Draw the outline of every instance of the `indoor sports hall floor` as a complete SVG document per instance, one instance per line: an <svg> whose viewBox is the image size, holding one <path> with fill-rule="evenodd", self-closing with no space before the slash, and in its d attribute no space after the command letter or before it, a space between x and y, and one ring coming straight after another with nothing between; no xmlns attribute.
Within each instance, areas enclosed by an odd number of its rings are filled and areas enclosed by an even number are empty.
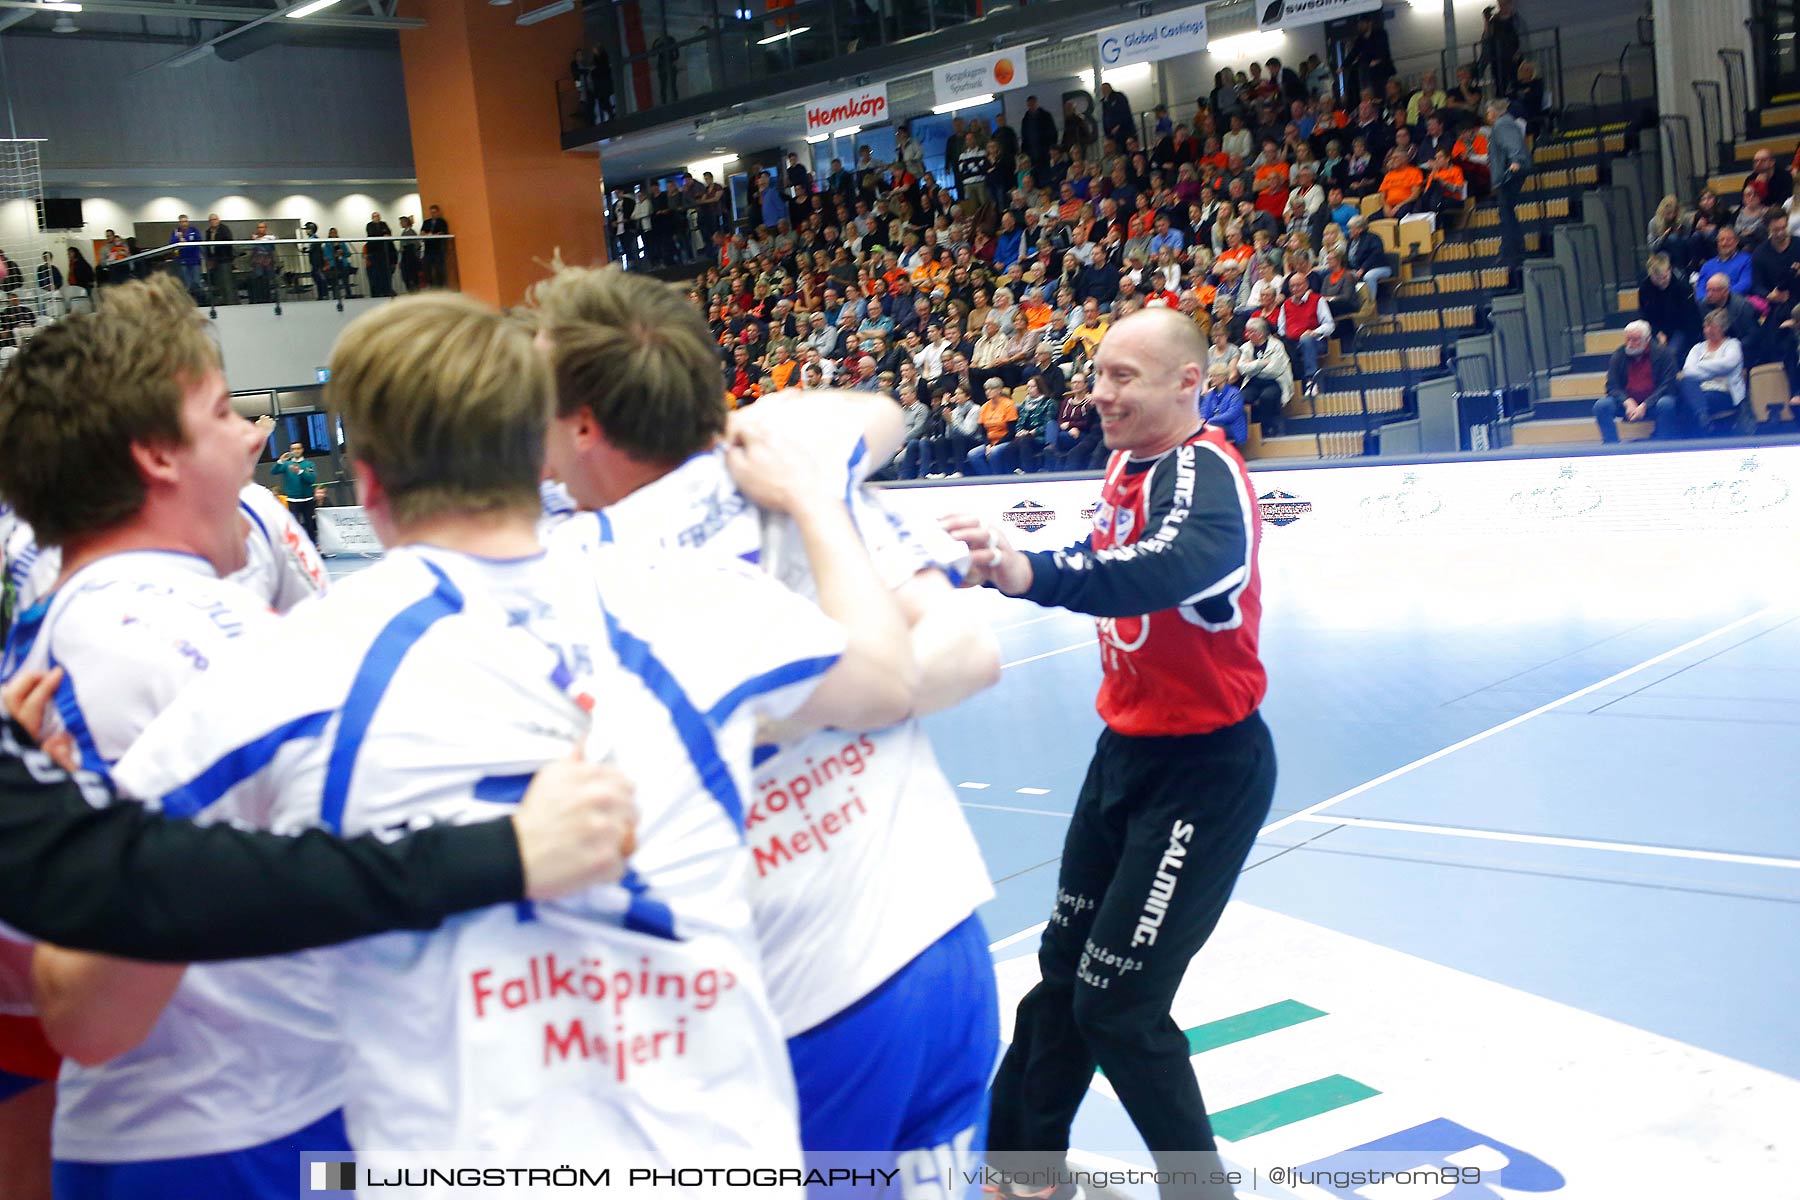
<svg viewBox="0 0 1800 1200"><path fill-rule="evenodd" d="M1279 530L1265 527L1263 648L1272 683L1265 708L1281 762L1275 805L1221 928L1190 970L1175 1008L1228 1159L1257 1168L1377 1162L1344 1152L1378 1143L1404 1148L1384 1165L1509 1165L1502 1184L1455 1190L1261 1187L1255 1195L1668 1197L1799 1196L1800 997L1800 612L1792 540L1653 533L1367 542L1287 554ZM1036 934L1050 908L1063 834L1099 724L1091 705L1100 673L1091 622L980 592L970 598L999 632L1006 666L1000 687L930 724L939 756L981 841L999 895L984 910L1009 1028L1015 1000L1036 980ZM1100 1078L1077 1124L1076 1146L1101 1160L1149 1161Z"/></svg>
<svg viewBox="0 0 1800 1200"><path fill-rule="evenodd" d="M1258 1173L1241 1195L1413 1200L1550 1195L1599 1200L1800 1196L1800 578L1793 530L1660 531L1662 515L1629 509L1608 529L1540 520L1530 531L1358 537L1303 523L1263 527L1263 644L1280 775L1274 807L1219 930L1192 966L1174 1007L1228 1160ZM999 687L929 722L939 757L981 842L998 896L984 908L1008 1031L1015 1002L1036 981L1036 937L1051 904L1063 834L1099 723L1092 706L1100 671L1092 621L974 590L960 600L998 631L1006 667ZM1460 1188L1272 1185L1270 1167L1480 1167L1484 1183ZM1098 1076L1075 1129L1079 1162L1148 1164L1148 1155ZM1574 510L1599 467L1564 468L1523 498ZM1343 470L1268 474L1272 486L1338 486ZM1767 491L1778 478L1767 457L1724 466ZM920 489L913 502L955 508L976 489Z"/></svg>

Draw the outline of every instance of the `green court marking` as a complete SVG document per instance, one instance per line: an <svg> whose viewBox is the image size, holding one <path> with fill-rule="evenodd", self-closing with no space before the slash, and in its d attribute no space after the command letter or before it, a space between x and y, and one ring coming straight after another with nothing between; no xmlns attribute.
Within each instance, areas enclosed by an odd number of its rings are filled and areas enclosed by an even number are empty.
<svg viewBox="0 0 1800 1200"><path fill-rule="evenodd" d="M1323 1011L1294 1000L1287 1000L1184 1030L1191 1056L1256 1037L1327 1015Z"/></svg>
<svg viewBox="0 0 1800 1200"><path fill-rule="evenodd" d="M1211 1120L1216 1136L1231 1141L1236 1141L1301 1121L1380 1094L1377 1090L1342 1075L1333 1075L1212 1114Z"/></svg>
<svg viewBox="0 0 1800 1200"><path fill-rule="evenodd" d="M1185 1030L1191 1056L1325 1016L1323 1011L1294 1000L1286 1000L1277 1003Z"/></svg>

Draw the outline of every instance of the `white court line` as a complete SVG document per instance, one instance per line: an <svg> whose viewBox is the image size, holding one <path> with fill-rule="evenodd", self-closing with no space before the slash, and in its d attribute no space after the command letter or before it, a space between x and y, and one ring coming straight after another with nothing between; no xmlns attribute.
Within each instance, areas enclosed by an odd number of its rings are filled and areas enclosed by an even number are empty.
<svg viewBox="0 0 1800 1200"><path fill-rule="evenodd" d="M1050 795L1049 789L1036 788L1030 787L1021 787L1016 789L1016 794L1033 796Z"/></svg>
<svg viewBox="0 0 1800 1200"><path fill-rule="evenodd" d="M1270 823L1259 831L1259 838L1292 823L1308 820L1325 809L1352 798L1578 699L1724 635L1780 610L1772 605L1659 654L1595 683L1448 746L1311 806ZM1042 922L991 944L989 952L996 952L1041 933L1049 922ZM1061 653L1077 646L1049 653Z"/></svg>
<svg viewBox="0 0 1800 1200"><path fill-rule="evenodd" d="M958 788L973 790L985 790L991 786L987 783L983 782L964 781L957 784Z"/></svg>
<svg viewBox="0 0 1800 1200"><path fill-rule="evenodd" d="M963 801L962 806L968 808L1061 818L1067 820L1071 814L1064 812L1059 812L1018 807L1009 805L1002 805L986 804Z"/></svg>
<svg viewBox="0 0 1800 1200"><path fill-rule="evenodd" d="M1047 614L997 627L993 631L997 633L1004 632L1060 618L1079 617L1084 615L1070 612L1066 610L1056 610Z"/></svg>
<svg viewBox="0 0 1800 1200"><path fill-rule="evenodd" d="M1096 646L1097 640L1094 636L1085 641L1011 662L1002 664L1002 670L1037 661L1072 651Z"/></svg>
<svg viewBox="0 0 1800 1200"><path fill-rule="evenodd" d="M1310 817L1345 800L1350 799L1473 745L1516 727L1530 720L1666 661L1779 610L1779 606L1769 606L1661 653L1594 683L1413 761L1366 782L1264 826L1258 836L1266 835L1287 825Z"/></svg>
<svg viewBox="0 0 1800 1200"><path fill-rule="evenodd" d="M1310 816L1301 818L1309 823L1339 825L1483 840L1584 849L1747 865L1766 866L1800 870L1800 859L1796 859L1650 845L1476 829L1342 816L1323 817Z"/></svg>

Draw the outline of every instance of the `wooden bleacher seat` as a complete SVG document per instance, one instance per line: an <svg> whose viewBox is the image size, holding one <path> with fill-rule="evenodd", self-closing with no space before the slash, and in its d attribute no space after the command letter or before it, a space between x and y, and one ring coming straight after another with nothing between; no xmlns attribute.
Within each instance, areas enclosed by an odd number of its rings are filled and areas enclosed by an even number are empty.
<svg viewBox="0 0 1800 1200"><path fill-rule="evenodd" d="M1379 193L1372 193L1371 195L1363 197L1359 203L1359 208L1362 215L1368 217L1381 211L1383 202Z"/></svg>
<svg viewBox="0 0 1800 1200"><path fill-rule="evenodd" d="M1749 394L1748 401L1753 419L1758 425L1768 420L1772 412L1778 415L1781 409L1786 407L1790 399L1790 391L1784 368L1778 362L1752 367L1749 373Z"/></svg>

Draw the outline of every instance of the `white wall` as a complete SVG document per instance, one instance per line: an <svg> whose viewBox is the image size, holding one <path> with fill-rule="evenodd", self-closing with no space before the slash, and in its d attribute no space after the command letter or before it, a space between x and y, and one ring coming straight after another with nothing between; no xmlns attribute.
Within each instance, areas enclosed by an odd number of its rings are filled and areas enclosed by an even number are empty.
<svg viewBox="0 0 1800 1200"><path fill-rule="evenodd" d="M362 313L389 301L374 299L346 300L341 314L330 301L284 302L278 316L273 305L220 307L214 327L220 342L228 384L234 391L310 386L317 382L317 369L328 364L332 344L345 326Z"/></svg>
<svg viewBox="0 0 1800 1200"><path fill-rule="evenodd" d="M334 224L346 236L361 235L372 211L379 211L396 230L400 214L424 217L415 183L409 180L383 185L321 185L298 189L290 187L234 188L201 185L170 189L154 188L62 189L63 195L78 195L83 201L84 228L78 231L55 231L45 234L60 266L66 263L65 245L75 244L92 260L92 245L109 227L128 237L136 221L172 221L186 212L195 224L205 226L208 213L216 211L241 239L251 237L255 219L290 217L319 224L321 236Z"/></svg>

